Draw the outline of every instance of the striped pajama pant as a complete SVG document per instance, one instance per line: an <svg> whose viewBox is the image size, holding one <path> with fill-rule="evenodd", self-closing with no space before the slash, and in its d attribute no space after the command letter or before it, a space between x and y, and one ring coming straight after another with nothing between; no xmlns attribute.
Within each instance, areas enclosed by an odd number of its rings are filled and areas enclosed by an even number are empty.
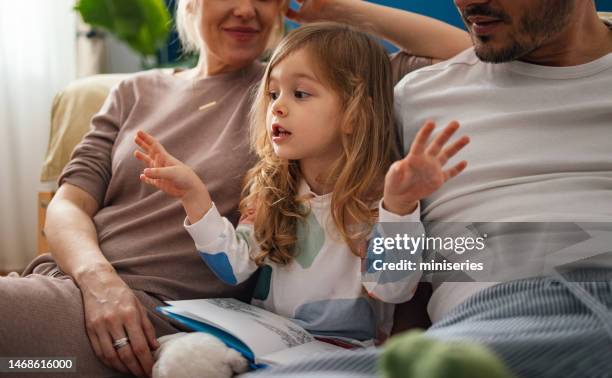
<svg viewBox="0 0 612 378"><path fill-rule="evenodd" d="M431 327L424 335L441 340L460 340L484 344L496 354L517 377L612 377L612 269L588 269L561 274L557 273L550 277L531 278L502 283L477 293L455 308L442 320ZM377 364L381 349L372 348L355 352L338 352L280 367L271 368L251 373L247 377L327 377L331 378L356 377L378 377Z"/></svg>

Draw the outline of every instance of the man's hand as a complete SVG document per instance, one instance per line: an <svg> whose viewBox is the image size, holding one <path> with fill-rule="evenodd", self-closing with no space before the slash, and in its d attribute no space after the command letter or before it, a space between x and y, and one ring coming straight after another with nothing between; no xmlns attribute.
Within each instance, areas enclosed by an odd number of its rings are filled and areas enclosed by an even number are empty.
<svg viewBox="0 0 612 378"><path fill-rule="evenodd" d="M443 170L447 161L455 155L469 143L469 138L464 136L445 149L446 144L459 127L458 122L452 122L427 146L427 142L435 127L434 122L427 122L418 132L413 142L408 155L403 159L392 164L386 176L385 181L383 204L384 208L393 213L400 215L406 215L412 213L416 208L420 200L427 197L437 190L447 181L456 176L466 168L467 162L463 160L450 169Z"/></svg>

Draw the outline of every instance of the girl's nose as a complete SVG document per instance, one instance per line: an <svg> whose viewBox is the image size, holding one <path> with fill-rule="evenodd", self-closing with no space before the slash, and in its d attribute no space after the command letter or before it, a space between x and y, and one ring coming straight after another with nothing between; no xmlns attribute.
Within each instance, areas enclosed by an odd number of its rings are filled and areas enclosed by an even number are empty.
<svg viewBox="0 0 612 378"><path fill-rule="evenodd" d="M248 19L255 17L256 12L254 2L253 0L238 0L234 9L233 14L237 17Z"/></svg>
<svg viewBox="0 0 612 378"><path fill-rule="evenodd" d="M272 106L272 112L275 116L280 117L286 117L288 113L288 111L287 107L283 105L280 101L276 101Z"/></svg>

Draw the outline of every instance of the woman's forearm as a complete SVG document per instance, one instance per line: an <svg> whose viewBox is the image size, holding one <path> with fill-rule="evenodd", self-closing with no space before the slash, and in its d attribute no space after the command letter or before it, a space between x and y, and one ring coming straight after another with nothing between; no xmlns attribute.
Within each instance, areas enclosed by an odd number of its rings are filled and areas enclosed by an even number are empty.
<svg viewBox="0 0 612 378"><path fill-rule="evenodd" d="M99 247L96 229L92 219L93 214L97 211L97 205L94 199L77 187L66 185L62 185L49 205L45 225L45 233L53 256L60 269L65 273L72 277L79 286L85 286L90 282L100 282L109 277L115 275L113 267L103 255Z"/></svg>
<svg viewBox="0 0 612 378"><path fill-rule="evenodd" d="M337 20L353 25L361 30L369 32L389 41L410 54L438 59L448 59L471 46L469 35L461 29L438 20L429 17L406 11L359 0L330 0L326 6L330 8L330 12L325 12Z"/></svg>

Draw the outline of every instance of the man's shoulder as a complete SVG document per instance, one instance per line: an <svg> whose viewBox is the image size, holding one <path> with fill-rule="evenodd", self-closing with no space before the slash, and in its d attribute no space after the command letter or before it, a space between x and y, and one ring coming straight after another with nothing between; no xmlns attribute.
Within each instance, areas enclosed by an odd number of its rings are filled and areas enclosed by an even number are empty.
<svg viewBox="0 0 612 378"><path fill-rule="evenodd" d="M418 83L429 80L434 77L451 75L455 75L462 71L469 70L480 63L480 61L474 52L474 48L469 48L450 59L420 69L412 72L404 77L396 86L396 91L402 91L408 86L412 87Z"/></svg>

